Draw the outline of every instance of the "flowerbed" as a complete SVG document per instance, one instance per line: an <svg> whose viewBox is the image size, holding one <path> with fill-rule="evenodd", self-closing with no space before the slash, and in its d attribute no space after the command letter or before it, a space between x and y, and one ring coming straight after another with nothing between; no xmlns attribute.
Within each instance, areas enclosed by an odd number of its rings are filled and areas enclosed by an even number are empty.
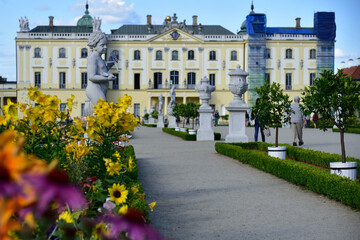
<svg viewBox="0 0 360 240"><path fill-rule="evenodd" d="M189 134L185 132L177 131L171 128L162 128L162 131L169 134L180 137L185 140L190 141L196 141L196 134ZM220 133L214 132L214 140L219 140L221 139L221 135Z"/></svg>
<svg viewBox="0 0 360 240"><path fill-rule="evenodd" d="M304 187L317 193L325 195L332 199L338 200L344 204L360 210L360 185L359 181L353 181L349 179L332 174L327 170L323 169L296 161L287 159L285 160L268 156L265 152L258 151L254 151L254 149L264 150L264 148L269 144L263 143L238 143L234 144L230 143L216 143L215 146L216 151L220 153L233 158L284 179L290 182ZM291 147L287 145L289 155L299 159L304 159L306 154L309 154L310 150L306 150L302 157L296 154L297 151L292 151ZM317 151L314 151L313 156L317 156Z"/></svg>
<svg viewBox="0 0 360 240"><path fill-rule="evenodd" d="M100 100L94 107L94 115L86 118L87 128L78 118L69 124L65 124L66 113L59 111L60 100L56 96L44 95L36 88L29 88L29 98L37 104L19 105L10 102L2 108L6 117L0 117L0 193L0 232L0 239L143 239L145 235L154 239L162 239L155 231L147 225L148 208L152 209L157 202L147 205L145 201L145 194L138 181L136 158L132 146L127 146L129 140L126 136L132 132L138 123L138 119L126 111L131 103L131 98L127 96L118 99L118 103L110 103ZM67 105L71 113L74 95L68 101ZM17 107L23 114L22 119L17 116ZM88 138L84 137L86 132Z"/></svg>

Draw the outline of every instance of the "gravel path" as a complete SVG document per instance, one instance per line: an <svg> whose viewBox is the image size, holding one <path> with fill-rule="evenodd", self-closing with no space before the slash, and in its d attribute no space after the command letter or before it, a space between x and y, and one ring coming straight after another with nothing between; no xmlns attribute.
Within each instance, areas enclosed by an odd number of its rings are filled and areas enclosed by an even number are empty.
<svg viewBox="0 0 360 240"><path fill-rule="evenodd" d="M160 231L168 239L185 240L216 239L226 240L275 239L314 239L318 240L345 239L360 239L360 214L341 204L291 184L283 180L222 155L216 153L214 149L214 142L198 142L184 141L180 138L163 133L161 129L142 127L135 130L133 139L131 143L135 149L139 170L139 179L142 184L147 195L147 202L158 201L154 211L149 214L152 225ZM250 127L247 131L251 141L252 131ZM215 131L227 131L222 128L217 127Z"/></svg>

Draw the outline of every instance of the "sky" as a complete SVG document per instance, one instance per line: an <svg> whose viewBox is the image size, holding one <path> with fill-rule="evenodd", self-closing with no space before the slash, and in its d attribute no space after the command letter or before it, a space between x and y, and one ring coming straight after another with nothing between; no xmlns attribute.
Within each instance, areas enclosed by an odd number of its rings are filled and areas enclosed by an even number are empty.
<svg viewBox="0 0 360 240"><path fill-rule="evenodd" d="M251 0L183 0L179 1L163 0L88 0L90 15L94 17L100 17L102 21L101 30L109 34L111 29L116 29L125 24L146 24L146 15L152 15L152 24L162 24L166 16L171 16L176 12L179 22L185 19L187 24L191 24L193 15L198 15L198 23L205 25L220 25L235 33L239 30L242 23L250 12ZM354 61L353 65L356 65L360 54L360 39L359 20L360 0L354 0L253 0L255 13L266 13L268 27L295 27L295 18L301 17L301 27L313 27L314 13L320 11L330 11L335 12L335 19L337 27L335 47L335 70L341 67L340 61L345 61L345 67L348 67L348 61L351 57ZM26 16L29 21L30 30L39 25L48 25L48 16L54 16L54 25L76 25L77 20L84 15L86 0L0 0L0 76L4 77L11 81L16 81L16 69L15 40L19 27L19 19Z"/></svg>

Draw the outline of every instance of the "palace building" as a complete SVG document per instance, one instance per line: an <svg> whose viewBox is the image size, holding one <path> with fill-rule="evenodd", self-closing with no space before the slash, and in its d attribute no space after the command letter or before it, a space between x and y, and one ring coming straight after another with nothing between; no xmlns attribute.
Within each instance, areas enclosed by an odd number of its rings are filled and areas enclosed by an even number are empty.
<svg viewBox="0 0 360 240"><path fill-rule="evenodd" d="M136 115L143 116L145 107L148 111L152 105L157 109L160 93L164 98L164 114L167 115L167 106L170 99L169 90L172 85L176 85L176 103L199 102L199 93L194 90L202 78L207 77L216 88L212 94L211 105L223 115L227 114L225 108L233 98L228 86L230 79L229 73L239 64L244 71L248 72L249 91L242 97L251 106L256 100L255 88L263 84L267 81L280 83L286 93L292 98L302 92L305 86L311 85L313 81L323 69L334 69L335 16L333 12L318 12L314 14L314 27L301 27L300 18L296 19L292 28L284 27L268 27L266 22L267 16L264 14L254 13L253 6L246 19L238 19L239 25L243 21L240 32L234 33L219 25L207 25L198 23L198 16L193 16L192 23L180 22L176 15L166 17L161 25L152 24L152 15L147 15L147 23L142 25L124 25L107 33L108 47L104 58L109 61L118 60L110 71L118 78L110 84L107 94L107 100L116 102L119 97L128 94L133 98L131 111ZM60 108L66 109L66 99L75 94L73 113L74 117L83 115L86 97L85 90L87 83L87 57L90 50L87 46L87 40L93 28L87 4L85 15L79 19L76 26L56 26L53 22L53 17L49 17L49 24L45 26L38 26L32 29L22 27L16 38L17 88L17 101L21 103L30 103L26 89L30 86L37 86L46 94L56 95L64 101Z"/></svg>

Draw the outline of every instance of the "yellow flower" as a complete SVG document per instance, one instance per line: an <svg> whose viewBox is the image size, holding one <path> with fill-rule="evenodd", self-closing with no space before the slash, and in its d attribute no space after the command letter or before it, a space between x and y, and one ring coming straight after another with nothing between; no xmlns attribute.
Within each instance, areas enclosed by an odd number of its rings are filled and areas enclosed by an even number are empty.
<svg viewBox="0 0 360 240"><path fill-rule="evenodd" d="M153 202L148 205L151 211L152 213L153 211L154 206L155 207L157 202L155 201Z"/></svg>
<svg viewBox="0 0 360 240"><path fill-rule="evenodd" d="M128 209L128 205L124 205L119 209L118 213L124 215L127 213Z"/></svg>
<svg viewBox="0 0 360 240"><path fill-rule="evenodd" d="M71 216L68 211L66 211L62 212L59 216L59 220L58 218L57 222L61 220L63 220L67 223L73 223L73 220Z"/></svg>
<svg viewBox="0 0 360 240"><path fill-rule="evenodd" d="M72 112L72 109L73 101L75 97L72 93L71 96L71 97L67 99L67 105L69 109L70 112Z"/></svg>
<svg viewBox="0 0 360 240"><path fill-rule="evenodd" d="M105 166L109 166L110 164L111 162L112 164L112 160L108 158L103 158L104 162L105 162Z"/></svg>
<svg viewBox="0 0 360 240"><path fill-rule="evenodd" d="M7 99L7 105L3 106L2 108L4 112L5 115L9 115L10 119L8 120L12 119L16 120L18 118L17 115L17 110L18 104L13 103L10 99Z"/></svg>
<svg viewBox="0 0 360 240"><path fill-rule="evenodd" d="M132 171L134 166L134 163L132 158L130 155L129 159L128 166L129 171Z"/></svg>
<svg viewBox="0 0 360 240"><path fill-rule="evenodd" d="M118 175L120 175L120 171L122 167L122 166L123 165L118 162L114 163L113 162L109 163L107 167L107 171L108 171L110 176L112 176L116 173Z"/></svg>
<svg viewBox="0 0 360 240"><path fill-rule="evenodd" d="M140 191L139 190L137 187L137 186L133 186L131 189L134 195L135 194Z"/></svg>
<svg viewBox="0 0 360 240"><path fill-rule="evenodd" d="M100 223L96 225L93 231L93 232L95 239L96 240L100 240L102 239L102 235L106 233L107 232L106 229L106 223L102 222L100 222Z"/></svg>
<svg viewBox="0 0 360 240"><path fill-rule="evenodd" d="M128 189L127 191L124 185L115 184L115 182L112 187L113 188L108 188L110 196L110 200L114 202L115 202L116 205L118 205L122 203L125 203L127 198L128 193Z"/></svg>

